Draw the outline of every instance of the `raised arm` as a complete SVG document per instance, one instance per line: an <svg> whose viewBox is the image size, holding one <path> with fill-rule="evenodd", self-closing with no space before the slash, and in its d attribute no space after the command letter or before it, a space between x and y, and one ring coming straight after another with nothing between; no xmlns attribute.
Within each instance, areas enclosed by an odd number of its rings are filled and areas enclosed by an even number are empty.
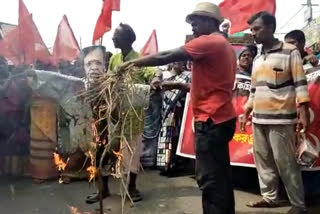
<svg viewBox="0 0 320 214"><path fill-rule="evenodd" d="M157 54L143 57L138 59L132 60L129 61L123 64L120 68L120 70L124 70L132 66L142 67L147 66L159 66L168 64L173 62L182 61L192 60L191 54L190 56L183 47L180 48L174 49L166 51L160 52Z"/></svg>

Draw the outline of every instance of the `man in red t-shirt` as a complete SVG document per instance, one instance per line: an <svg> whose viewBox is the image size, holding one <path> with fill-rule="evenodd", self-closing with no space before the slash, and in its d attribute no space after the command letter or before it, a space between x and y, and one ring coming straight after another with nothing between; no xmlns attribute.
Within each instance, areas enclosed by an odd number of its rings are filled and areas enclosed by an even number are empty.
<svg viewBox="0 0 320 214"><path fill-rule="evenodd" d="M232 89L234 84L236 69L236 57L233 48L219 30L219 26L223 20L220 14L219 8L215 4L207 3L199 3L191 14L187 16L186 21L191 24L195 38L182 47L127 62L119 69L123 72L132 66L153 66L164 65L172 62L192 60L193 64L191 91L191 98L195 120L196 175L197 181L202 192L203 210L203 214L235 214L234 197L231 179L231 172L228 143L232 139L235 129L235 112L232 105ZM162 76L159 72L153 80L152 85L155 88L172 89L182 87L178 84L174 85L171 83L161 83Z"/></svg>

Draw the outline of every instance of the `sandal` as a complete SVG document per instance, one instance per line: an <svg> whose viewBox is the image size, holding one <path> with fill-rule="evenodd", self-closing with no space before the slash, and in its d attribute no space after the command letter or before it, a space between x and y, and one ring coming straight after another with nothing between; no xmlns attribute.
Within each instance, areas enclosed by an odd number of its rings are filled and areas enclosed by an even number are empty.
<svg viewBox="0 0 320 214"><path fill-rule="evenodd" d="M279 205L275 203L271 202L271 203L268 202L263 199L262 200L254 202L250 202L247 204L245 205L252 208L271 208L278 207Z"/></svg>
<svg viewBox="0 0 320 214"><path fill-rule="evenodd" d="M99 201L99 193L97 192L95 193L93 193L87 196L86 201L87 204L90 204L95 203ZM110 195L110 193L108 192L104 192L103 191L102 196L103 199L109 197Z"/></svg>

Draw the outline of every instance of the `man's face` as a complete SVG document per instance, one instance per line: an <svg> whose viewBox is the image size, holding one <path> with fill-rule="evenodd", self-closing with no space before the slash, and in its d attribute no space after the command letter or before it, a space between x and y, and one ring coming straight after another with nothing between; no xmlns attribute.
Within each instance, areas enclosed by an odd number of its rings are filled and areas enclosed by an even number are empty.
<svg viewBox="0 0 320 214"><path fill-rule="evenodd" d="M245 50L241 55L239 59L239 65L244 68L246 69L250 68L250 67L252 64L253 60L253 56L251 52L247 50Z"/></svg>
<svg viewBox="0 0 320 214"><path fill-rule="evenodd" d="M199 37L199 36L208 34L208 20L204 18L199 16L196 16L192 18L191 23L193 33L194 37Z"/></svg>
<svg viewBox="0 0 320 214"><path fill-rule="evenodd" d="M299 50L301 52L305 51L304 50L304 48L305 44L296 40L297 39L289 38L285 38L285 42L296 46Z"/></svg>
<svg viewBox="0 0 320 214"><path fill-rule="evenodd" d="M272 37L273 33L272 26L266 26L261 18L257 18L250 26L250 29L255 40L257 44L261 44L269 38Z"/></svg>
<svg viewBox="0 0 320 214"><path fill-rule="evenodd" d="M183 71L185 67L185 62L174 62L173 64L172 62L172 67L175 71L179 73L183 72Z"/></svg>
<svg viewBox="0 0 320 214"><path fill-rule="evenodd" d="M103 73L105 68L104 61L104 56L102 50L98 48L95 49L88 54L87 54L84 59L84 66L85 72L89 82L94 82L97 78L97 77Z"/></svg>
<svg viewBox="0 0 320 214"><path fill-rule="evenodd" d="M114 44L115 48L120 48L124 46L125 43L126 45L126 39L124 37L123 30L120 26L116 28L112 39Z"/></svg>

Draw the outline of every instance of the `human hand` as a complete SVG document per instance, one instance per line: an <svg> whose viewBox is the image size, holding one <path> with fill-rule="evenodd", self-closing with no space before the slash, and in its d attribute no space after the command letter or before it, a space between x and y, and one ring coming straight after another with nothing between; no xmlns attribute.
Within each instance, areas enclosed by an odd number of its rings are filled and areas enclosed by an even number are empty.
<svg viewBox="0 0 320 214"><path fill-rule="evenodd" d="M310 124L310 116L309 111L307 106L303 105L304 106L299 107L298 114L298 123L296 127L296 131L299 132L307 132L308 129Z"/></svg>
<svg viewBox="0 0 320 214"><path fill-rule="evenodd" d="M166 90L179 89L179 84L178 82L168 81L163 81L161 85L162 86L162 90Z"/></svg>
<svg viewBox="0 0 320 214"><path fill-rule="evenodd" d="M250 124L251 123L248 123L249 118L251 111L252 113L252 108L247 107L246 106L245 111L243 114L239 115L238 119L240 124L240 130L241 132L245 132L246 130L246 126Z"/></svg>
<svg viewBox="0 0 320 214"><path fill-rule="evenodd" d="M309 54L311 55L307 55L305 58L305 60L306 60L313 66L317 66L319 61L317 57L313 54Z"/></svg>
<svg viewBox="0 0 320 214"><path fill-rule="evenodd" d="M246 131L246 127L248 119L245 115L246 114L243 114L239 115L238 119L240 126L240 130L241 132L245 132Z"/></svg>
<svg viewBox="0 0 320 214"><path fill-rule="evenodd" d="M153 90L162 89L162 81L160 77L157 76L153 78L151 82L151 87Z"/></svg>
<svg viewBox="0 0 320 214"><path fill-rule="evenodd" d="M128 62L124 62L120 67L119 65L119 70L118 71L119 73L123 73L128 70L132 68L133 66L134 68L134 62L132 61L126 61Z"/></svg>

